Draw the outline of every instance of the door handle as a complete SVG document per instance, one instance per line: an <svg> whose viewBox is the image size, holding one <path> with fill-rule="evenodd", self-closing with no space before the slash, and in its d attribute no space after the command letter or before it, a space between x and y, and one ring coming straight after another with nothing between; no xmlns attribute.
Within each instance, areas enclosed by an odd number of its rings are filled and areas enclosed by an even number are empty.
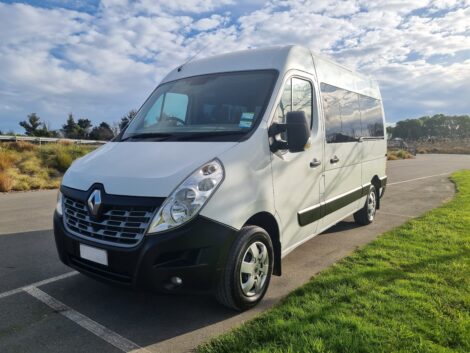
<svg viewBox="0 0 470 353"><path fill-rule="evenodd" d="M314 168L321 165L321 161L316 158L314 158L310 163L310 167L313 168Z"/></svg>
<svg viewBox="0 0 470 353"><path fill-rule="evenodd" d="M332 164L336 164L335 163L339 162L339 158L335 155L334 154L333 158L330 159L330 163Z"/></svg>

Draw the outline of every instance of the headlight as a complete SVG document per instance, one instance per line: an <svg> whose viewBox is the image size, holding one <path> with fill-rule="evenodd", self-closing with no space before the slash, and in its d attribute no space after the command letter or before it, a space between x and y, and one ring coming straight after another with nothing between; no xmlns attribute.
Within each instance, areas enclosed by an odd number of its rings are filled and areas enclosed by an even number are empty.
<svg viewBox="0 0 470 353"><path fill-rule="evenodd" d="M194 172L175 189L162 205L152 221L148 233L155 233L164 231L181 225L187 222L197 215L210 197L221 183L224 177L224 171L221 162L216 159L205 164Z"/></svg>
<svg viewBox="0 0 470 353"><path fill-rule="evenodd" d="M60 190L59 190L57 195L56 212L60 215L64 214L63 213L62 208L62 194Z"/></svg>

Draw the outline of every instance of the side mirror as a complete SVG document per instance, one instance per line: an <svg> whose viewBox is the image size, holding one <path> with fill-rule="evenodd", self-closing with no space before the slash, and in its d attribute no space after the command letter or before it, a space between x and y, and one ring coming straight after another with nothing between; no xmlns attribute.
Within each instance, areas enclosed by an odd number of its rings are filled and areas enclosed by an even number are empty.
<svg viewBox="0 0 470 353"><path fill-rule="evenodd" d="M306 115L304 111L293 111L287 113L286 118L287 145L289 152L293 153L300 152L304 151L309 139L310 135L310 129L309 122Z"/></svg>

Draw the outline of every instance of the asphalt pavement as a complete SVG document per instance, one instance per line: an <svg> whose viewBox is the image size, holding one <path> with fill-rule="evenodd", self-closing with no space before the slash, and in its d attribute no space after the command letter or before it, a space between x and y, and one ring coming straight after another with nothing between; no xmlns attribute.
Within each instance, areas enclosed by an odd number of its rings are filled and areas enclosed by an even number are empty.
<svg viewBox="0 0 470 353"><path fill-rule="evenodd" d="M6 194L0 194L0 352L130 352L187 352L203 342L240 324L277 303L280 299L318 273L384 232L449 200L455 192L454 185L447 179L450 173L459 169L470 169L470 155L420 155L415 159L389 162L387 170L389 184L382 202L382 207L374 223L365 227L359 227L349 218L297 248L283 260L283 277L273 277L267 296L256 309L239 314L221 306L210 297L200 296L165 295L131 291L102 284L77 273L61 264L57 256L52 231L52 215L55 204L56 190Z"/></svg>

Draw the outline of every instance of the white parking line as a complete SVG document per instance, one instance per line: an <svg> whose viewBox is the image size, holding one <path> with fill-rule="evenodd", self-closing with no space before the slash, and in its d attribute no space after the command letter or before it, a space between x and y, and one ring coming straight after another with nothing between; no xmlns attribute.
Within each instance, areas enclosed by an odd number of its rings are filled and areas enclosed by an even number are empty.
<svg viewBox="0 0 470 353"><path fill-rule="evenodd" d="M124 352L129 353L140 353L149 352L148 350L127 339L78 312L34 286L24 287L23 290L40 301L47 305L54 310L105 341Z"/></svg>
<svg viewBox="0 0 470 353"><path fill-rule="evenodd" d="M422 177L407 180L391 183L387 183L387 186L397 185L400 184L415 181L430 178L440 176L448 175L451 173L441 173L443 174L439 174Z"/></svg>
<svg viewBox="0 0 470 353"><path fill-rule="evenodd" d="M33 283L29 285L11 290L1 293L0 294L0 299L16 294L22 292L25 288L30 287L32 286L37 287L50 283L63 279L79 274L78 273L77 271L72 271L64 274L60 275L47 279L37 282Z"/></svg>

